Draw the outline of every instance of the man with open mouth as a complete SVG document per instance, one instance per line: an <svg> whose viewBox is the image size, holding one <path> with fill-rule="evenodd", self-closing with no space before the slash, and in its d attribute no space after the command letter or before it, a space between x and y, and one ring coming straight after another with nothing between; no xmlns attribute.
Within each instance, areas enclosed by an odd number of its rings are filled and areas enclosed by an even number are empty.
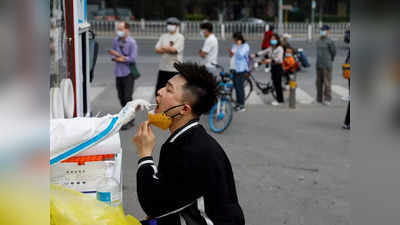
<svg viewBox="0 0 400 225"><path fill-rule="evenodd" d="M228 157L222 148L213 137L211 137L199 122L200 115L207 113L217 101L217 83L213 75L209 73L206 67L191 63L180 63L174 65L179 74L168 80L167 84L157 92L155 113L171 122L167 124L171 135L162 146L158 166L155 166L152 155L155 145L155 136L152 129L153 123L146 121L142 124L133 140L136 145L139 157L137 176L137 194L141 206L150 219L141 223L145 224L153 224L154 220L160 225L196 225L200 224L209 225L213 224L224 225L245 225L244 216L238 200L232 168Z"/></svg>

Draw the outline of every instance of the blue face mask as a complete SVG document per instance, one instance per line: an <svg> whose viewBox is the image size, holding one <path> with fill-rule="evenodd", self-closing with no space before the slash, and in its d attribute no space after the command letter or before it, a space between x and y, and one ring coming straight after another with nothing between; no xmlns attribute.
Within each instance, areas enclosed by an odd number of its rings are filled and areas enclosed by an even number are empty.
<svg viewBox="0 0 400 225"><path fill-rule="evenodd" d="M324 30L320 32L321 37L322 36L326 36L327 32Z"/></svg>
<svg viewBox="0 0 400 225"><path fill-rule="evenodd" d="M270 41L270 44L273 45L277 45L278 43L279 42L275 39L274 39Z"/></svg>

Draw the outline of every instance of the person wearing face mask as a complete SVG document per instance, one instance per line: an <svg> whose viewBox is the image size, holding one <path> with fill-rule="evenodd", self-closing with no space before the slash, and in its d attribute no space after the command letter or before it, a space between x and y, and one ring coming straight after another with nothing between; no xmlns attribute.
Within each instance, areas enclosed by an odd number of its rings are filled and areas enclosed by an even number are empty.
<svg viewBox="0 0 400 225"><path fill-rule="evenodd" d="M108 51L112 59L115 63L114 73L116 77L116 86L119 100L122 107L132 100L132 97L134 85L134 78L131 72L130 64L136 63L136 60L138 52L138 46L135 40L129 34L129 24L126 22L120 22L117 27L117 37L113 39L112 48ZM125 125L122 130L128 129L134 125L132 120L131 122Z"/></svg>
<svg viewBox="0 0 400 225"><path fill-rule="evenodd" d="M166 82L171 78L177 74L177 72L173 65L174 63L179 62L183 62L184 41L184 37L179 31L180 22L176 17L171 17L166 20L167 26L167 33L162 34L159 39L155 47L155 52L161 55L161 60L159 66L158 76L156 84L155 93L157 96L157 91L166 85Z"/></svg>
<svg viewBox="0 0 400 225"><path fill-rule="evenodd" d="M212 24L207 22L200 25L201 33L202 37L206 39L205 40L203 46L200 50L199 52L200 56L202 59L201 64L206 66L206 67L209 71L215 75L216 75L216 67L218 55L218 40L214 34L213 33L213 26Z"/></svg>
<svg viewBox="0 0 400 225"><path fill-rule="evenodd" d="M282 65L283 61L283 57L284 53L283 48L281 45L280 39L278 35L277 34L273 34L270 41L271 46L264 50L260 51L255 54L252 54L251 57L253 58L265 55L267 54L269 56L268 59L264 59L263 62L265 64L270 64L271 66L271 77L273 84L275 88L276 94L277 99L272 102L271 104L275 106L277 106L284 102L282 87L282 83L283 69Z"/></svg>
<svg viewBox="0 0 400 225"><path fill-rule="evenodd" d="M286 48L285 55L283 62L284 76L286 80L285 81L285 85L288 86L289 84L290 79L290 75L297 71L299 67L299 66L295 59L293 55L294 50L290 48ZM285 88L289 89L288 87Z"/></svg>
<svg viewBox="0 0 400 225"><path fill-rule="evenodd" d="M336 49L334 41L329 38L329 33L330 27L326 25L321 27L320 38L316 44L317 49L316 70L317 71L316 78L316 93L317 91L316 99L317 103L325 104L326 105L330 105L331 99L332 99L331 94L332 69L332 65L336 55Z"/></svg>
<svg viewBox="0 0 400 225"><path fill-rule="evenodd" d="M174 65L179 74L168 80L167 85L158 91L156 99L157 106L153 113L149 114L149 120L142 123L133 140L138 151L137 192L139 203L148 217L148 221L141 221L142 225L151 224L156 220L157 225L177 225L181 224L194 225L200 224L241 225L245 224L243 212L239 204L235 185L235 181L230 161L224 150L199 122L200 116L207 113L217 101L218 85L216 79L205 67L192 63L180 63ZM152 157L155 146L155 137L152 126L157 126L163 129L169 129L171 134L161 147L158 166L156 166ZM162 128L159 124L161 118L169 118ZM151 115L156 117L161 114L160 119L151 119Z"/></svg>

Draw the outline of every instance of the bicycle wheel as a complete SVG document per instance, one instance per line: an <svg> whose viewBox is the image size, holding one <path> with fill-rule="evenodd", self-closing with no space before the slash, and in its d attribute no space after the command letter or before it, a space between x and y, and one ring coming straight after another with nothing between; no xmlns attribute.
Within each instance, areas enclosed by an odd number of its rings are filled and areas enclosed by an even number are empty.
<svg viewBox="0 0 400 225"><path fill-rule="evenodd" d="M246 101L249 98L253 90L253 84L250 78L251 77L247 77L244 82L245 99ZM231 94L231 98L232 102L236 102L236 92L235 88L233 88Z"/></svg>
<svg viewBox="0 0 400 225"><path fill-rule="evenodd" d="M276 89L273 87L271 90L271 94L275 100L277 100Z"/></svg>
<svg viewBox="0 0 400 225"><path fill-rule="evenodd" d="M209 125L211 130L216 133L222 133L230 124L232 120L233 114L232 103L226 99L220 99L212 108L210 111L209 116Z"/></svg>

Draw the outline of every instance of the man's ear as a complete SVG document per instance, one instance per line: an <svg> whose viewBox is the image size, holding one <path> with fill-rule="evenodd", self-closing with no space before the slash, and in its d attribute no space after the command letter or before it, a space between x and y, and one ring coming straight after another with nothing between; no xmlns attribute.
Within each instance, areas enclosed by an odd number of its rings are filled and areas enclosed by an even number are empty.
<svg viewBox="0 0 400 225"><path fill-rule="evenodd" d="M187 115L192 113L192 108L189 104L185 104L182 110L181 109L181 114L183 115Z"/></svg>

